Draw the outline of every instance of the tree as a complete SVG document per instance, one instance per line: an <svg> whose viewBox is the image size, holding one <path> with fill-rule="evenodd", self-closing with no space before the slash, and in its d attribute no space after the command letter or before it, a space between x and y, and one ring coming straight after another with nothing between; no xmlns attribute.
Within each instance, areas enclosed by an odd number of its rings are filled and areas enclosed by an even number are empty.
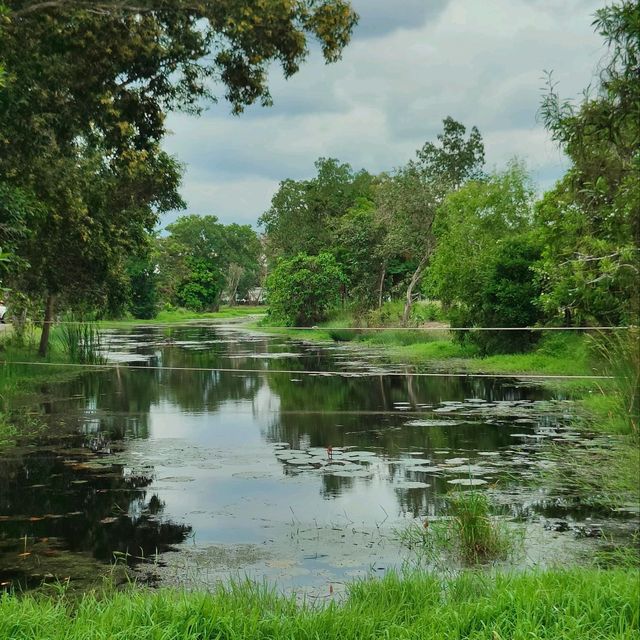
<svg viewBox="0 0 640 640"><path fill-rule="evenodd" d="M406 288L403 324L407 325L413 302L413 292L423 275L435 246L433 226L437 211L446 194L458 189L466 180L476 178L480 175L484 161L484 146L478 131L474 126L466 139L466 128L448 116L443 122L443 133L437 136L438 144L428 142L417 153L417 160L411 161L393 174L385 177L376 191L376 197L379 219L387 230L386 249L388 255L401 254L407 260L415 263L415 268Z"/></svg>
<svg viewBox="0 0 640 640"><path fill-rule="evenodd" d="M354 206L348 209L337 221L333 250L347 280L347 295L355 304L358 309L367 309L381 305L386 271L387 261L383 251L384 232L376 217L375 205L372 200L359 197Z"/></svg>
<svg viewBox="0 0 640 640"><path fill-rule="evenodd" d="M56 302L71 306L99 309L107 302L110 279L119 271L123 273L126 254L134 253L145 240L145 234L155 223L158 213L182 206L177 190L180 179L179 168L173 159L158 149L154 152L144 150L105 162L102 150L78 144L75 157L59 158L55 163L49 158L39 161L44 165L36 168L42 180L33 187L39 203L47 203L46 214L39 216L30 228L30 234L19 243L18 254L28 262L28 267L12 279L15 288L45 302L44 324L40 347L41 356L46 354L50 327Z"/></svg>
<svg viewBox="0 0 640 640"><path fill-rule="evenodd" d="M215 259L206 259L189 256L186 260L189 271L187 278L177 286L176 297L179 304L188 309L196 312L213 311L217 310L224 283L224 276Z"/></svg>
<svg viewBox="0 0 640 640"><path fill-rule="evenodd" d="M26 266L24 262L16 254L17 246L29 233L41 211L36 200L33 196L7 184L0 182L0 275L10 273Z"/></svg>
<svg viewBox="0 0 640 640"><path fill-rule="evenodd" d="M158 276L155 265L148 251L143 254L130 259L127 264L127 273L129 282L128 301L128 309L135 318L144 319L152 319L157 315L159 298L158 293Z"/></svg>
<svg viewBox="0 0 640 640"><path fill-rule="evenodd" d="M540 257L540 246L537 238L533 235L521 235L508 238L500 242L490 268L486 285L477 298L477 306L469 305L469 315L477 326L502 327L523 327L535 325L543 315L537 303L540 295L540 288L533 267ZM472 340L480 346L483 353L526 351L539 335L528 331L481 331L472 333Z"/></svg>
<svg viewBox="0 0 640 640"><path fill-rule="evenodd" d="M535 269L540 256L540 244L533 232L533 217L535 194L524 166L513 161L505 171L488 176L482 180L472 180L447 196L439 210L434 230L438 243L431 262L426 284L429 294L440 300L448 311L452 325L460 327L513 327L533 325L542 316L538 303L540 291ZM532 342L531 332L494 332L480 331L469 334L471 338L484 352L522 350ZM467 337L459 331L456 336Z"/></svg>
<svg viewBox="0 0 640 640"><path fill-rule="evenodd" d="M248 295L249 291L260 284L262 276L262 255L263 251L260 239L252 226L233 223L223 227L223 243L222 260L225 271L227 292L229 304L234 304L237 296L244 298Z"/></svg>
<svg viewBox="0 0 640 640"><path fill-rule="evenodd" d="M289 326L307 326L325 319L328 310L339 303L341 291L345 278L332 254L324 252L316 256L311 256L301 253L291 258L281 258L267 279L269 315L273 321Z"/></svg>
<svg viewBox="0 0 640 640"><path fill-rule="evenodd" d="M608 56L604 59L595 93L586 93L583 101L577 105L560 99L552 82L541 106L542 119L554 138L572 161L572 166L553 191L546 194L538 210L538 219L545 245L540 270L544 285L543 302L547 311L553 315L562 314L567 322L614 324L637 321L639 310L637 279L640 275L640 217L637 212L640 195L640 85L638 78L640 67L640 7L637 2L623 1L598 10L593 24L608 45Z"/></svg>
<svg viewBox="0 0 640 640"><path fill-rule="evenodd" d="M441 301L448 309L472 303L477 295L485 288L499 244L530 230L534 214L535 192L523 165L513 161L505 171L487 176L484 180L471 180L457 191L448 195L439 210L434 226L437 245L431 261L426 284L429 295Z"/></svg>
<svg viewBox="0 0 640 640"><path fill-rule="evenodd" d="M266 72L271 62L280 62L286 77L296 72L308 53L308 37L318 38L326 62L336 61L349 38L357 17L344 0L276 0L264 4L242 0L134 2L123 0L88 2L69 0L24 0L3 3L0 42L0 59L7 71L0 93L0 181L33 192L46 213L44 222L36 228L26 249L31 267L22 284L47 300L40 353L45 353L55 297L71 300L81 294L100 298L112 264L121 267L127 250L135 246L143 232L153 227L170 191L174 209L179 203L175 189L178 172L174 161L159 151L167 111L177 109L198 113L206 100L216 100L210 89L215 78L236 114L253 102L270 103ZM141 202L123 208L114 189L119 181L130 187L137 181L143 193L123 189L130 199ZM156 184L154 195L146 187L153 170L159 180L169 177L166 186ZM104 210L111 199L118 214L110 221ZM146 157L149 169L145 179L140 178Z"/></svg>
<svg viewBox="0 0 640 640"><path fill-rule="evenodd" d="M302 181L284 180L272 200L270 209L260 217L259 224L265 228L267 255L273 261L282 256L291 257L301 252L313 255L329 249L333 242L335 229L341 216L361 198L371 197L372 176L364 171L354 172L350 165L340 163L335 159L319 158L315 164L317 176L309 180Z"/></svg>
<svg viewBox="0 0 640 640"><path fill-rule="evenodd" d="M167 226L168 235L158 241L158 261L162 291L166 299L174 303L183 304L184 298L179 289L196 277L192 272L194 267L201 275L204 269L215 275L216 299L212 300L208 298L206 303L198 303L197 307L217 305L224 290L233 289L233 300L238 291L244 294L257 284L260 273L261 244L256 232L248 225L224 225L213 215L204 216L191 215L179 217L174 223ZM191 300L194 296L187 296Z"/></svg>
<svg viewBox="0 0 640 640"><path fill-rule="evenodd" d="M0 110L10 113L30 140L31 148L17 151L22 157L37 155L53 141L62 148L79 135L88 136L97 129L115 149L131 137L139 147L159 140L164 133L164 115L168 109L182 108L197 112L202 108L202 100L214 100L211 80L217 80L236 114L254 102L271 103L266 74L270 63L279 62L286 77L293 75L308 55L308 37L318 39L326 62L337 61L358 18L345 0L275 0L257 3L246 0L167 0L163 2L114 0L95 2L67 0L7 1L0 42L0 58L7 69L6 92Z"/></svg>

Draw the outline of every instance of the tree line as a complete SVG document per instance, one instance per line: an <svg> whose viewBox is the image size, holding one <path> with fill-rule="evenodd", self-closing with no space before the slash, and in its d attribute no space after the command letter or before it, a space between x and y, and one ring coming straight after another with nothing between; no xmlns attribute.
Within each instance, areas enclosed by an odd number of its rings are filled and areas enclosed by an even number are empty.
<svg viewBox="0 0 640 640"><path fill-rule="evenodd" d="M416 298L436 300L452 325L459 327L524 327L534 325L637 325L640 230L640 82L640 6L624 1L598 10L594 24L609 49L594 86L578 104L561 100L551 77L540 108L540 118L572 163L563 177L547 192L538 196L523 163L515 159L500 171L486 171L481 132L445 117L441 134L417 151L415 157L394 171L373 175L332 159L318 159L314 179L282 181L269 209L260 217L270 271L268 286L272 322L302 326L325 320L331 309L349 307L361 324L377 323L385 300L403 300L402 314L394 320L410 326ZM466 335L485 351L525 349L534 339L533 333L483 332Z"/></svg>
<svg viewBox="0 0 640 640"><path fill-rule="evenodd" d="M235 114L254 102L269 106L268 67L276 62L286 78L296 73L309 54L309 40L318 42L326 63L338 60L358 19L347 0L272 0L258 3L245 0L135 0L104 0L96 3L79 0L0 0L0 63L2 70L0 100L0 264L3 286L12 290L12 305L37 305L44 320L40 352L46 354L50 321L59 310L92 308L99 312L117 306L114 296L125 290L130 269L137 279L145 268L130 264L131 257L145 257L151 233L163 213L184 207L179 191L182 169L179 161L162 150L166 114L174 109L196 114L222 94ZM175 295L198 305L211 294L204 290L218 285L219 274L203 272L197 256L190 257L191 284ZM246 278L246 266L236 261L243 271L236 279Z"/></svg>
<svg viewBox="0 0 640 640"><path fill-rule="evenodd" d="M236 114L252 103L271 104L266 71L274 61L290 77L307 58L310 38L319 41L326 62L337 61L358 19L347 0L276 0L264 4L245 0L141 1L0 0L0 276L14 309L44 320L40 352L46 353L50 320L65 310L101 317L129 313L148 318L164 303L201 311L215 308L221 300L241 298L263 280L266 268L271 321L290 325L320 322L335 308L348 308L363 324L381 318L387 301L402 301L398 320L406 325L419 321L416 298L436 300L452 325L469 327L638 323L640 160L638 145L640 115L639 56L640 10L637 3L624 0L598 10L594 24L609 48L593 87L578 104L561 100L551 80L539 111L543 122L572 163L568 171L548 193L538 196L522 163L514 161L500 171L486 171L481 132L447 117L437 138L424 144L404 166L377 176L332 159L319 159L312 180L284 180L260 220L262 237L245 225L222 225L214 216L179 218L160 238L153 233L162 214L185 207L180 195L182 165L162 150L166 113L177 109L196 114L222 94ZM532 336L479 333L471 335L487 350L522 348Z"/></svg>

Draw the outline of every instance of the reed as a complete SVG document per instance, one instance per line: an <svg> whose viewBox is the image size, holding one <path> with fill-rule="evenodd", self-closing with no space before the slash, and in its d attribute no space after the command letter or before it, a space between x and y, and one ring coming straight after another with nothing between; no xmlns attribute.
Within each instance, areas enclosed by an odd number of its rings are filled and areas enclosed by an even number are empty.
<svg viewBox="0 0 640 640"><path fill-rule="evenodd" d="M58 328L57 337L64 352L71 363L90 364L102 364L106 362L103 352L103 346L100 332L97 323L90 321L77 320L72 316L68 316Z"/></svg>
<svg viewBox="0 0 640 640"><path fill-rule="evenodd" d="M612 405L611 418L620 425L619 431L630 434L637 439L640 435L640 330L637 326L626 330L618 331L608 335L600 334L593 339L595 347L605 364L606 373L613 376L613 381L609 388L601 390L602 394L613 398Z"/></svg>
<svg viewBox="0 0 640 640"><path fill-rule="evenodd" d="M399 533L401 541L409 548L427 556L432 561L437 561L442 554L452 557L467 566L487 563L496 560L507 559L517 551L522 540L521 532L515 525L511 526L491 514L492 506L486 494L476 491L461 491L447 497L447 517L430 521L426 520L420 524L415 523Z"/></svg>

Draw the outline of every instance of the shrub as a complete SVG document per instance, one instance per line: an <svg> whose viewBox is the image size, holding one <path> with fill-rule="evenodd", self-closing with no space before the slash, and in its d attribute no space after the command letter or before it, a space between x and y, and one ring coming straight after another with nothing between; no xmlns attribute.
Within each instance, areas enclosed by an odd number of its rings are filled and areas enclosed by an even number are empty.
<svg viewBox="0 0 640 640"><path fill-rule="evenodd" d="M182 306L191 311L200 312L217 309L224 284L224 277L218 266L213 261L196 258L187 258L187 264L190 270L188 277L181 283L176 293L177 302Z"/></svg>
<svg viewBox="0 0 640 640"><path fill-rule="evenodd" d="M495 256L486 281L482 285L474 299L469 304L454 308L450 314L451 326L500 327L534 326L543 316L537 302L541 292L532 267L540 256L540 250L536 242L526 235L516 238L512 238L501 244ZM539 337L531 331L498 331L472 331L465 335L458 334L460 338L470 340L477 345L484 354L495 353L511 353L527 351Z"/></svg>
<svg viewBox="0 0 640 640"><path fill-rule="evenodd" d="M304 326L314 324L325 319L328 311L339 303L345 280L344 275L332 254L324 253L314 256L300 253L294 257L280 260L267 280L269 315L272 321L289 326Z"/></svg>

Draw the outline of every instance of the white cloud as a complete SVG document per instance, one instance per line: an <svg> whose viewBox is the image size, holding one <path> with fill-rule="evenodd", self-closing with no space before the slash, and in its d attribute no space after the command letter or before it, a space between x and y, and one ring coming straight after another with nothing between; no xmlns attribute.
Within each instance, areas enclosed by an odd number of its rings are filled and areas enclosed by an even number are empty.
<svg viewBox="0 0 640 640"><path fill-rule="evenodd" d="M313 175L313 163L319 156L332 156L375 172L403 164L422 144L440 131L442 119L449 114L469 126L478 125L485 140L488 165L500 167L514 154L524 159L546 187L561 174L565 162L536 118L543 82L543 70L554 70L563 95L575 96L592 80L592 72L603 54L600 37L592 32L592 15L600 3L592 0L456 0L428 3L423 0L407 0L391 3L384 0L356 0L362 27L338 64L324 65L319 55L313 55L297 75L285 82L277 70L271 73L272 109L252 107L241 118L228 115L228 107L221 101L198 119L174 114L169 117L169 127L175 132L164 145L188 166L183 189L189 212L217 214L224 222L253 222L266 209L279 181L289 177L299 179Z"/></svg>

